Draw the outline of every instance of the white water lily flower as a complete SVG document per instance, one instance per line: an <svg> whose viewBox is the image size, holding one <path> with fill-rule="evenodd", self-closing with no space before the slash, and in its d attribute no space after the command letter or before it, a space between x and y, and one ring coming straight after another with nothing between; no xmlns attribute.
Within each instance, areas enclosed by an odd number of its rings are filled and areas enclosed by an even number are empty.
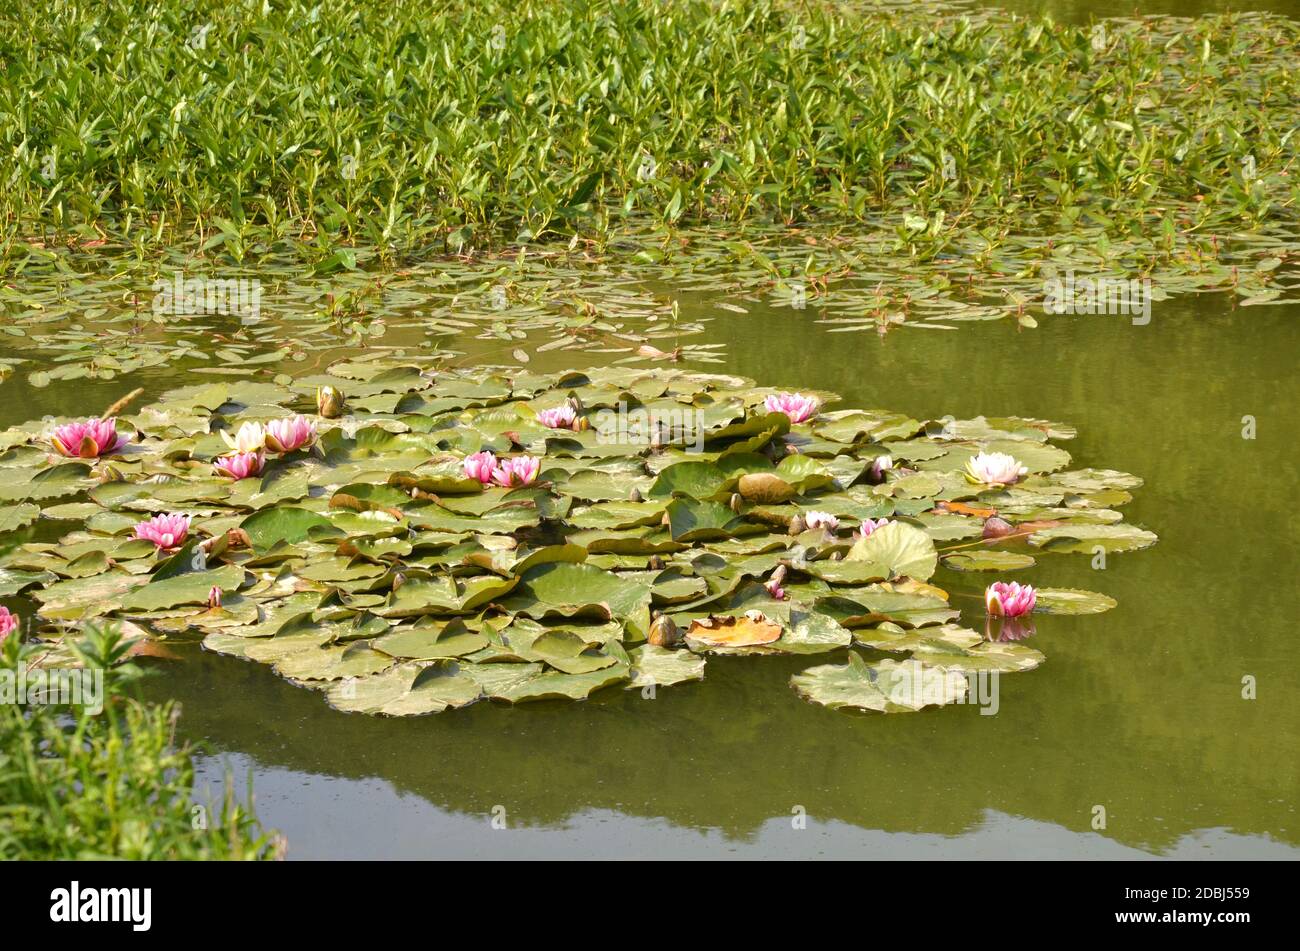
<svg viewBox="0 0 1300 951"><path fill-rule="evenodd" d="M1028 469L1012 456L1004 453L981 453L970 458L965 467L965 473L969 481L980 484L995 485L1011 485L1028 473Z"/></svg>
<svg viewBox="0 0 1300 951"><path fill-rule="evenodd" d="M835 516L825 512L813 510L809 511L805 514L805 523L808 529L815 529L820 528L833 532L838 529L839 522Z"/></svg>
<svg viewBox="0 0 1300 951"><path fill-rule="evenodd" d="M233 439L227 430L222 430L221 434L226 443L233 449L241 453L251 453L259 451L265 446L267 433L264 424L250 421L242 424Z"/></svg>

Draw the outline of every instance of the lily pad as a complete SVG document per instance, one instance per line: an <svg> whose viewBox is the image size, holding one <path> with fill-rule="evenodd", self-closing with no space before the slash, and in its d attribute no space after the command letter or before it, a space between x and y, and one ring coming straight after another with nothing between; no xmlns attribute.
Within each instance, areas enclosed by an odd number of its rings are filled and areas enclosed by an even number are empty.
<svg viewBox="0 0 1300 951"><path fill-rule="evenodd" d="M632 663L629 689L651 686L668 686L692 680L700 680L704 678L705 658L687 650L674 650L650 644L646 644L635 648L629 652Z"/></svg>
<svg viewBox="0 0 1300 951"><path fill-rule="evenodd" d="M565 375L440 367L436 373L381 348L359 347L347 358L305 378L235 379L170 391L131 417L140 433L123 452L97 462L52 459L40 423L0 433L7 496L0 500L0 596L32 602L22 613L53 664L76 661L58 646L68 623L105 616L159 637L202 635L205 649L265 664L296 685L322 691L338 709L393 716L437 712L489 700L581 699L606 686L665 687L703 676L704 655L800 655L867 647L912 657L869 664L851 650L849 666L828 665L799 675L832 705L896 711L939 702L902 690L914 685L949 703L967 672L1028 670L1043 661L1042 653L1015 640L1032 629L1005 621L981 635L955 625L959 613L933 578L941 544L977 538L993 513L1030 529L1034 556L981 544L947 548L945 566L966 571L1006 571L1047 560L1058 551L1143 547L1155 536L1126 524L1118 509L1141 480L1108 469L1063 470L1070 457L1052 443L1075 435L1065 424L1024 418L923 420L883 410L826 412L798 424L762 408L767 392L738 377L618 364ZM217 474L208 461L229 449L217 433L258 432L245 425L309 412L318 385L350 393L329 418L305 416L295 426L318 435L310 450L264 451L242 480ZM544 428L536 413L577 404L589 423L602 410L632 406L694 420L702 445L678 423L614 443L601 430ZM1032 471L1011 487L971 486L961 467L978 450L1012 452ZM1047 587L1038 594L1041 613L1094 613L1114 604L1104 595ZM170 516L168 549L134 533L159 515ZM245 373L246 345L230 343L222 374ZM813 510L838 518L838 528L806 528ZM858 539L859 521L891 519ZM651 609L667 616L652 629Z"/></svg>
<svg viewBox="0 0 1300 951"><path fill-rule="evenodd" d="M1084 590L1061 588L1038 588L1036 592L1036 610L1043 613L1075 615L1103 613L1115 607L1117 603L1114 599L1104 594Z"/></svg>
<svg viewBox="0 0 1300 951"><path fill-rule="evenodd" d="M799 695L809 701L834 709L855 709L888 713L913 712L928 706L956 703L964 697L968 688L968 680L959 672L932 667L915 660L867 662L856 653L850 651L848 664L813 667L791 678L791 684Z"/></svg>
<svg viewBox="0 0 1300 951"><path fill-rule="evenodd" d="M1032 567L1036 560L1031 556L1023 553L998 550L978 550L974 549L945 555L942 560L945 567L961 571L1011 571Z"/></svg>
<svg viewBox="0 0 1300 951"><path fill-rule="evenodd" d="M886 568L885 577L908 577L923 581L928 580L936 570L938 557L933 540L926 532L905 523L895 521L885 525L854 544L845 560L851 562L861 561Z"/></svg>

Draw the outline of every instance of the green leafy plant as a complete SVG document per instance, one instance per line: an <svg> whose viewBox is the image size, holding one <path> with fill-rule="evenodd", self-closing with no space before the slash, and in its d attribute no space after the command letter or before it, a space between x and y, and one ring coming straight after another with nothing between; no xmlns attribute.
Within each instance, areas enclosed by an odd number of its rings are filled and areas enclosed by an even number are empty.
<svg viewBox="0 0 1300 951"><path fill-rule="evenodd" d="M13 256L28 241L188 244L239 263L288 246L309 260L351 243L392 252L475 248L576 233L603 238L628 222L649 222L668 233L691 223L926 220L931 228L904 230L919 255L937 254L945 236L934 217L1021 232L1060 222L1096 221L1114 236L1145 233L1161 220L1185 214L1198 232L1217 221L1253 228L1294 217L1297 79L1292 68L1300 24L1268 16L1106 21L1105 30L923 2L899 8L691 0L467 2L420 4L158 2L26 4L5 0L0 5L0 137L13 169L0 178L1 256Z"/></svg>
<svg viewBox="0 0 1300 951"><path fill-rule="evenodd" d="M227 776L226 796L213 808L193 801L195 775L191 749L174 742L178 706L147 704L129 696L130 684L143 673L128 658L132 645L118 624L88 625L80 639L68 638L68 646L84 672L103 674L103 709L97 713L85 706L7 702L0 705L0 859L267 859L283 855L283 841L261 828L249 807L236 801ZM34 667L49 645L24 642L15 632L0 647L0 677L11 678Z"/></svg>

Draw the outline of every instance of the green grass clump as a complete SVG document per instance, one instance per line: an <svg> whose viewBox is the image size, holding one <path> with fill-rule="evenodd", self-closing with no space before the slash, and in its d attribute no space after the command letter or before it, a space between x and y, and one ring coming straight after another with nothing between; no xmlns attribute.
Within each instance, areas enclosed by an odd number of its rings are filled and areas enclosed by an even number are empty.
<svg viewBox="0 0 1300 951"><path fill-rule="evenodd" d="M888 218L907 234L939 233L938 220L995 234L1100 222L1112 236L1158 230L1176 208L1190 231L1295 217L1295 128L1300 117L1300 23L1268 16L1107 21L1101 29L926 5L880 11L858 6L688 0L452 0L446 3L126 0L121 3L0 1L0 142L10 161L0 181L1 259L14 256L18 241L104 238L141 247L195 243L239 261L268 252L361 244L400 254L576 235L602 242L626 225L854 223Z"/></svg>
<svg viewBox="0 0 1300 951"><path fill-rule="evenodd" d="M75 650L88 669L104 669L104 709L97 714L83 707L40 704L0 703L0 859L260 859L281 857L283 841L263 831L247 807L236 802L230 790L219 807L209 809L193 802L194 772L190 749L174 746L172 735L178 710L173 704L147 705L124 694L138 670L125 659L129 646L116 628L90 629ZM50 647L21 643L14 633L0 647L0 676L14 677L15 671L33 666Z"/></svg>

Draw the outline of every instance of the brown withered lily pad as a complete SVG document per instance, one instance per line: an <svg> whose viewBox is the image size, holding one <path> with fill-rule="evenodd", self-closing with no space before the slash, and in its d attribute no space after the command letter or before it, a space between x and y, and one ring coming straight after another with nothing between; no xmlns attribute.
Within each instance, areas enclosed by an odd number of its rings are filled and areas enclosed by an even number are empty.
<svg viewBox="0 0 1300 951"><path fill-rule="evenodd" d="M745 647L769 644L780 638L782 631L781 626L769 620L759 611L737 617L731 616L713 616L692 622L686 634L688 640L711 646L728 647Z"/></svg>

